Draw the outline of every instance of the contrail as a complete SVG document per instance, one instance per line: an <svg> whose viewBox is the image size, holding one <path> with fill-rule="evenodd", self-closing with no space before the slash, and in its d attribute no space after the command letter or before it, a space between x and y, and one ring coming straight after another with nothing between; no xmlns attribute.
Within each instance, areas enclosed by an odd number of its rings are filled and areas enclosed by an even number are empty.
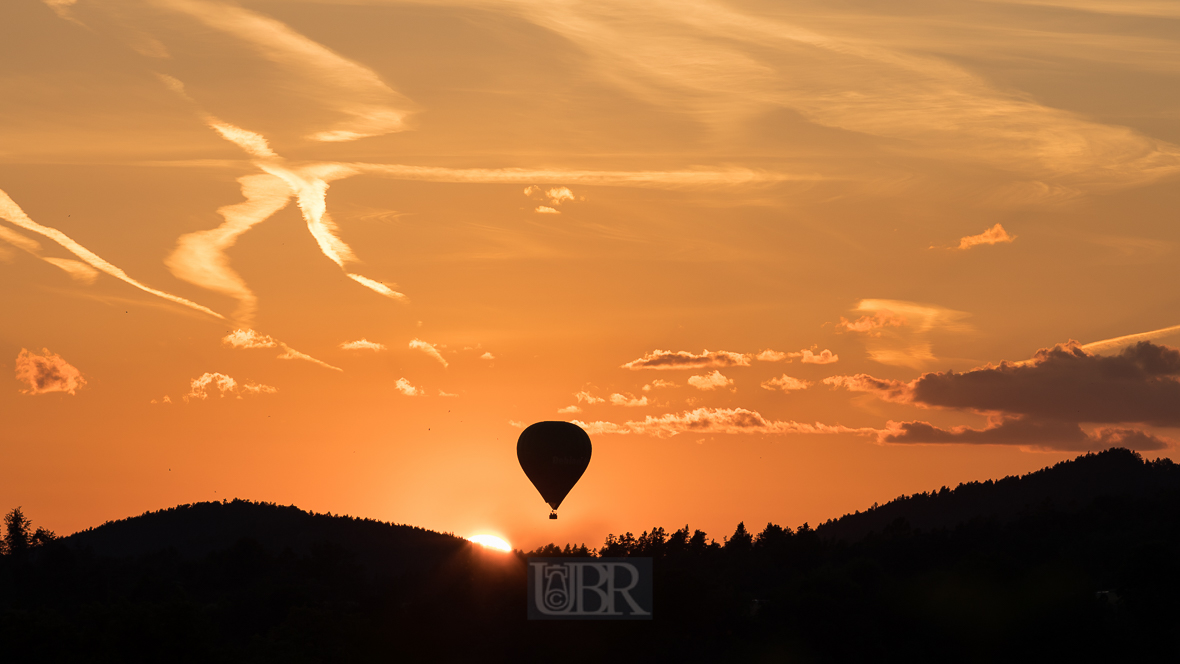
<svg viewBox="0 0 1180 664"><path fill-rule="evenodd" d="M690 187L711 186L734 186L794 181L816 181L832 179L818 174L790 174L742 168L705 170L653 171L607 171L505 168L475 169L461 169L390 164L348 163L347 166L359 172L385 176L393 179L456 183L489 183L524 184L536 182L556 182L587 185Z"/></svg>
<svg viewBox="0 0 1180 664"><path fill-rule="evenodd" d="M238 299L239 305L234 318L248 323L256 310L257 298L242 279L230 266L225 251L236 243L237 238L255 225L267 219L287 205L292 195L283 181L268 174L257 174L239 177L244 202L219 208L218 212L226 221L215 229L192 232L181 236L173 253L165 260L165 264L177 278Z"/></svg>
<svg viewBox="0 0 1180 664"><path fill-rule="evenodd" d="M1180 325L1176 325L1151 331L1112 338L1082 345L1081 348L1090 352L1099 352L1124 346L1141 341L1148 341L1180 334Z"/></svg>
<svg viewBox="0 0 1180 664"><path fill-rule="evenodd" d="M19 206L4 191L0 189L0 216L17 226L44 236L56 242L75 255L91 267L127 283L146 292L223 320L224 316L206 307L181 297L152 288L130 277L122 270L111 264L79 244L57 229L43 226L31 220Z"/></svg>
<svg viewBox="0 0 1180 664"><path fill-rule="evenodd" d="M407 300L406 296L383 283L347 270L346 263L358 261L350 247L336 235L338 228L331 219L326 207L326 194L330 182L355 175L359 172L346 164L319 163L298 167L289 167L283 158L276 154L262 135L222 121L212 116L206 116L206 123L222 136L255 158L254 165L269 174L282 180L295 196L309 230L323 254L339 266L349 278L378 293L396 300Z"/></svg>

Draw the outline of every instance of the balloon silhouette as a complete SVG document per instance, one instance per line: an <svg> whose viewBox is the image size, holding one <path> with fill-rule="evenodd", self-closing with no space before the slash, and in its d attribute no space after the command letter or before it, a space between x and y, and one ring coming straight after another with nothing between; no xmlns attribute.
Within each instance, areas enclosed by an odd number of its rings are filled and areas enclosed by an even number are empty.
<svg viewBox="0 0 1180 664"><path fill-rule="evenodd" d="M548 518L557 519L556 510L587 468L592 454L592 446L589 436L578 425L560 421L545 421L532 424L523 431L518 440L517 449L518 460L524 472L553 510Z"/></svg>

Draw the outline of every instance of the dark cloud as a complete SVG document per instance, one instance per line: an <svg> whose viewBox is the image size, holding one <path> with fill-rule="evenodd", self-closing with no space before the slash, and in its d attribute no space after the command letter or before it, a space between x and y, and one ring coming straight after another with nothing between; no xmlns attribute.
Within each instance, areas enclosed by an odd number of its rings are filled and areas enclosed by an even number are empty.
<svg viewBox="0 0 1180 664"><path fill-rule="evenodd" d="M967 427L954 427L948 430L920 421L892 423L887 431L879 436L880 442L910 444L966 444L989 445L1021 445L1049 450L1072 451L1095 451L1115 447L1123 447L1138 450L1159 450L1168 447L1168 441L1140 430L1123 428L1103 428L1088 434L1076 423L1047 420L1007 419L983 429L974 429Z"/></svg>
<svg viewBox="0 0 1180 664"><path fill-rule="evenodd" d="M948 443L1018 445L1070 451L1096 450L1116 446L1140 450L1159 450L1171 442L1139 429L1122 427L1100 428L1088 434L1079 424L1135 424L1162 427L1180 427L1180 350L1143 341L1109 357L1091 354L1072 341L1039 351L1028 361L986 366L960 373L951 371L927 373L908 383L865 375L829 377L823 383L852 391L872 393L884 400L921 406L967 410L991 414L994 422L983 430L960 426L945 430L923 421L893 423L878 439L891 443Z"/></svg>
<svg viewBox="0 0 1180 664"><path fill-rule="evenodd" d="M29 388L21 392L34 395L55 392L63 392L73 395L87 383L79 370L71 365L60 356L51 352L47 349L42 349L42 355L37 355L23 348L16 358L15 373L17 380L28 384Z"/></svg>
<svg viewBox="0 0 1180 664"><path fill-rule="evenodd" d="M1074 341L1038 351L1032 360L1024 363L1003 363L960 373L926 373L912 384L912 401L930 406L1007 413L1061 421L1104 423L1134 422L1163 427L1180 427L1180 351L1144 341L1132 346L1113 356L1090 355Z"/></svg>
<svg viewBox="0 0 1180 664"><path fill-rule="evenodd" d="M750 356L744 354L726 351L716 351L712 352L705 350L700 354L696 354L686 351L669 351L657 349L641 358L622 365L623 368L635 370L644 369L654 369L658 370L677 369L719 368L750 365Z"/></svg>

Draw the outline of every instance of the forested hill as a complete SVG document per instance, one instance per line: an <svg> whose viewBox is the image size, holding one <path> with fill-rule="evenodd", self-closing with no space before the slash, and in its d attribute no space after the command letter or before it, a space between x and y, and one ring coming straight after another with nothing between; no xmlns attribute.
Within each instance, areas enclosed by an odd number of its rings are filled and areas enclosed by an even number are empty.
<svg viewBox="0 0 1180 664"><path fill-rule="evenodd" d="M855 542L872 532L881 533L892 526L926 530L948 528L979 518L1006 523L1028 514L1049 509L1058 512L1074 512L1088 507L1101 498L1137 499L1169 491L1180 491L1180 466L1165 458L1145 462L1137 453L1124 449L1112 449L1101 452L1088 454L1021 476L961 484L952 489L945 487L932 492L899 497L888 503L826 522L815 529L822 538Z"/></svg>
<svg viewBox="0 0 1180 664"><path fill-rule="evenodd" d="M465 539L420 528L346 516L310 513L295 507L235 499L231 502L207 502L183 505L112 522L76 533L64 539L65 544L99 556L115 558L135 558L170 550L189 560L198 560L212 553L229 549L243 539L252 540L273 556L288 550L299 556L309 555L317 547L328 545L350 552L364 567L396 573L433 565L468 545Z"/></svg>

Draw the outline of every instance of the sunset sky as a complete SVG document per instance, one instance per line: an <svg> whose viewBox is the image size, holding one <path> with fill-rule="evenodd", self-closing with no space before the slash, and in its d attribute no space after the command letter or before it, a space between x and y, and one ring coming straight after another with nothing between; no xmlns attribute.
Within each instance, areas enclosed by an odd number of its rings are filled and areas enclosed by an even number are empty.
<svg viewBox="0 0 1180 664"><path fill-rule="evenodd" d="M242 497L462 534L496 534L520 549L687 523L719 539L737 525L815 523L904 494L1028 471L1112 445L1175 458L1180 428L1180 124L1180 3L1167 0L798 1L591 0L3 0L0 24L0 509L16 507L59 534L182 503ZM555 520L516 462L515 440L527 423L558 419L578 422L592 435L594 459Z"/></svg>

